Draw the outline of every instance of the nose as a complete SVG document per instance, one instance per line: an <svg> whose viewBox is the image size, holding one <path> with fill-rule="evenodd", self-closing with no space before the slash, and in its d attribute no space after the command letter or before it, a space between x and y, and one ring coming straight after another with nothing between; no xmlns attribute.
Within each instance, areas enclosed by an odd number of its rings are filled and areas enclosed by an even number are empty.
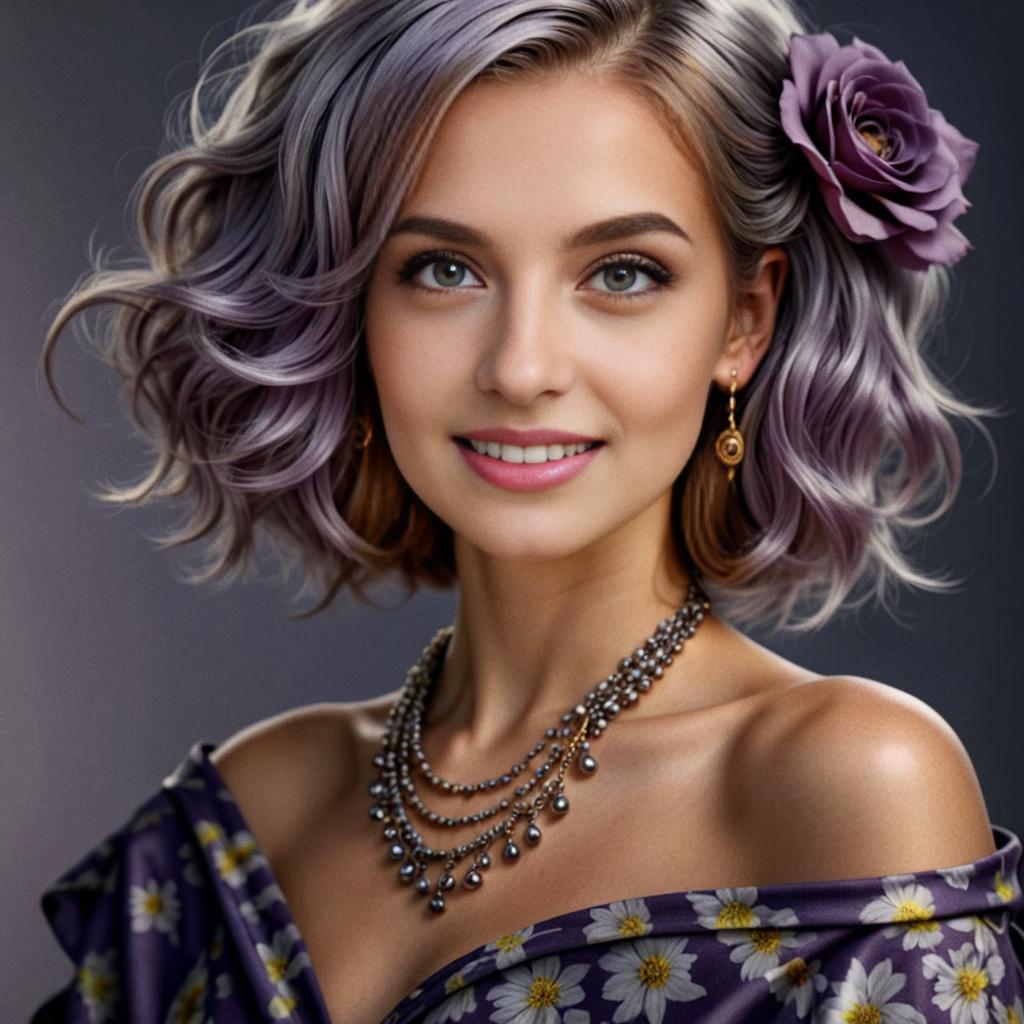
<svg viewBox="0 0 1024 1024"><path fill-rule="evenodd" d="M571 387L576 373L571 335L564 310L559 311L556 299L541 286L530 287L525 283L497 305L497 320L481 353L476 370L476 382L481 391L499 394L510 404L526 406L545 393L562 394Z"/></svg>

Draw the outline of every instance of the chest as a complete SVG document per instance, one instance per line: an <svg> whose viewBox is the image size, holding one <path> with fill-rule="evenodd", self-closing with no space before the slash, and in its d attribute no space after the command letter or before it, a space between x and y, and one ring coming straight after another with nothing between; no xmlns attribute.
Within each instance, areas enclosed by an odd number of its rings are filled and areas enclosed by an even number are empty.
<svg viewBox="0 0 1024 1024"><path fill-rule="evenodd" d="M479 889L468 890L461 883L470 860L462 860L454 873L458 884L446 895L447 909L437 916L428 907L429 898L398 879L396 862L389 859L381 825L368 818L367 775L331 816L321 819L274 870L305 943L332 1021L356 1024L378 1024L398 1002L440 968L484 944L551 917L614 900L685 889L756 883L755 847L728 814L731 775L729 747L675 734L675 756L648 748L649 736L642 749L610 730L595 750L603 767L589 777L576 770L566 776L570 811L560 817L546 808L536 819L543 836L535 847L524 842L522 818L514 835L522 853L517 862L507 862L501 857L502 838L490 846L492 862ZM409 812L429 845L447 849L482 831L483 825L444 829ZM453 799L420 792L427 805L440 813L467 813L497 801L487 795L456 811ZM428 876L436 882L441 862L435 862Z"/></svg>

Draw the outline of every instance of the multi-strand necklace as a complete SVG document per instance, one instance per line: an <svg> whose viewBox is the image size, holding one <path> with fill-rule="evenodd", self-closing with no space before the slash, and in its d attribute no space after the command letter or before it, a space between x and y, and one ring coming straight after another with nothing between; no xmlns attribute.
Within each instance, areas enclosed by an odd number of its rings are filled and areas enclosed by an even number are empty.
<svg viewBox="0 0 1024 1024"><path fill-rule="evenodd" d="M671 618L662 620L654 634L619 663L619 669L602 680L571 710L562 715L560 726L550 727L524 758L498 777L471 783L452 782L435 774L422 748L422 729L426 708L440 674L454 625L442 627L424 649L418 662L408 670L403 690L390 710L381 750L372 757L380 776L367 787L374 801L369 818L383 823L390 859L402 862L397 870L400 882L411 883L424 895L434 890L429 906L438 915L446 908L445 894L457 885L453 871L462 859L472 856L471 864L463 876L463 886L472 892L483 884L482 872L492 865L489 847L503 836L502 859L515 863L522 851L513 837L518 819L526 815L528 822L523 835L527 844L537 846L542 836L536 817L549 803L555 815L566 815L570 804L564 792L565 773L574 761L584 775L592 775L599 765L590 747L621 712L637 702L662 675L711 608L695 571L685 602ZM493 791L511 785L547 747L547 755L529 779L515 787L513 800L505 797L489 808L452 818L426 808L413 782L413 767L433 788L447 794L470 794ZM507 810L507 815L468 842L448 849L431 848L409 819L407 804L425 819L442 826L478 825ZM443 860L443 869L435 885L426 875L427 866L433 860Z"/></svg>

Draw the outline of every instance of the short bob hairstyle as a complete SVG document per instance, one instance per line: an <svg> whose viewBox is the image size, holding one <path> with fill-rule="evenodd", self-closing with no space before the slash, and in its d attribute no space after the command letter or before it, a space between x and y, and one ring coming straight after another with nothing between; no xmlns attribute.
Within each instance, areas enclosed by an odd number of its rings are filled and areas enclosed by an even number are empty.
<svg viewBox="0 0 1024 1024"><path fill-rule="evenodd" d="M158 541L165 548L207 537L206 562L187 581L224 583L253 568L260 526L284 566L303 565L302 594L318 583L323 597L304 616L324 610L343 586L369 604L368 583L398 576L412 594L421 583L444 589L457 583L451 530L410 490L389 453L362 342L365 293L376 258L447 108L469 83L585 70L633 87L704 176L730 256L733 297L768 245L784 245L791 261L771 345L738 404L747 453L731 489L712 448L725 422L725 394L710 386L702 431L692 457L673 485L672 517L678 556L699 569L723 613L742 622L806 631L822 626L843 603L853 607L902 583L942 591L954 583L916 570L900 547L906 533L946 512L963 475L954 418L967 420L992 439L979 417L993 412L953 397L924 362L921 351L950 295L948 267L902 270L841 236L817 191L809 165L782 131L778 105L791 33L812 31L791 0L291 0L261 21L251 18L209 56L167 131L171 145L144 173L130 194L145 255L140 265L108 269L101 253L62 304L46 336L43 353L47 381L65 412L50 366L53 345L66 322L92 305L117 304L98 337L85 336L118 376L127 411L152 447L154 463L140 481L93 494L104 502L134 505L185 494L189 517ZM353 444L361 416L376 426L366 450Z"/></svg>

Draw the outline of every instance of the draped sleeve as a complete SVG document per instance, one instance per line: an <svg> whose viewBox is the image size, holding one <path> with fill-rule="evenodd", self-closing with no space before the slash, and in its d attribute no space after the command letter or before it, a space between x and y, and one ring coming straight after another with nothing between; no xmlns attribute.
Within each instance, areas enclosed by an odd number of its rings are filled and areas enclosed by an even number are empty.
<svg viewBox="0 0 1024 1024"><path fill-rule="evenodd" d="M135 809L124 824L88 851L41 894L40 905L52 931L73 965L70 979L35 1012L31 1024L151 1024L217 1024L287 1020L323 1024L328 1021L311 975L308 954L288 913L282 895L227 789L222 786L206 756L213 744L197 744L157 792Z"/></svg>

